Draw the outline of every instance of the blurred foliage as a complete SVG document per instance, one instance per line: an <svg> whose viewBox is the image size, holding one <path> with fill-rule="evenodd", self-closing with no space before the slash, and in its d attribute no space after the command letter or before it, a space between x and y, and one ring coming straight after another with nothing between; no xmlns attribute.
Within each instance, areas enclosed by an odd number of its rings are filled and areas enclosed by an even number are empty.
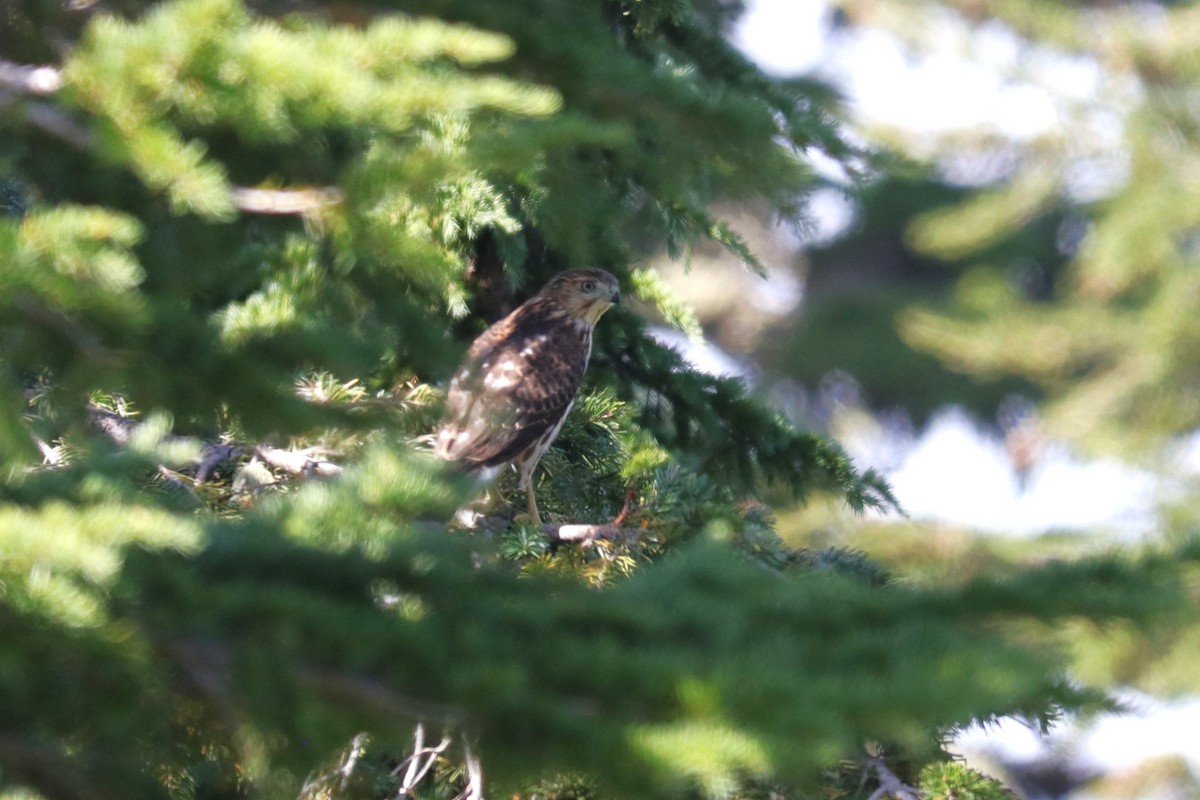
<svg viewBox="0 0 1200 800"><path fill-rule="evenodd" d="M1077 447L1151 465L1170 477L1162 538L1173 543L1196 531L1195 498L1173 446L1199 427L1196 295L1200 125L1194 100L1200 81L1200 62L1195 58L1200 12L1195 3L1131 5L1061 4L1035 0L989 4L950 1L923 3L845 3L843 23L895 33L914 55L934 52L970 60L1000 37L1013 51L998 77L1004 87L1033 87L1053 104L1056 124L1025 140L1003 136L985 122L978 129L914 136L900 130L874 130L872 134L923 166L925 177L912 194L889 202L905 258L904 287L852 312L870 319L894 296L897 303L887 311L905 342L975 381L1020 381L1006 385L1039 400L1039 423L1047 435L1068 440ZM890 528L887 541L864 546L858 533L817 538L841 546L860 546L892 568L933 583L979 574L1010 574L1031 561L1074 557L1112 544L1096 534L1043 537L1031 542L980 541L963 531ZM1127 684L1162 694L1196 690L1194 628L1164 639L1131 626L1069 625L1065 629L1080 678L1094 685ZM889 175L865 189L859 228L829 249L869 254L878 219L871 196L893 180ZM891 398L873 375L881 358L861 356L865 387ZM1087 93L1055 85L1056 74L1088 75ZM928 374L910 392L919 410L924 407ZM930 267L945 271L930 290Z"/></svg>
<svg viewBox="0 0 1200 800"><path fill-rule="evenodd" d="M1129 457L1158 453L1163 443L1200 425L1195 386L1200 375L1196 354L1197 248L1200 126L1194 101L1200 76L1196 53L1200 11L1195 4L1078 5L1020 0L981 7L978 3L847 3L850 24L880 26L898 33L914 48L930 47L944 25L956 23L966 37L999 24L1019 37L1017 67L1003 78L1015 85L1040 82L1055 106L1058 125L1026 143L1004 142L987 130L965 133L934 148L943 166L950 161L999 161L1008 165L963 201L917 215L906 228L909 246L929 257L970 265L956 285L953 306L913 310L900 317L900 330L906 341L937 356L954 369L979 377L1017 376L1039 387L1047 399L1043 410L1050 430L1080 445ZM994 243L1013 238L1054 243L1059 253L1034 260L1034 284L1013 271L1013 259L997 259ZM1095 72L1095 89L1086 97L1056 97L1051 75L1067 63ZM1026 62L1044 66L1045 77L1019 71Z"/></svg>
<svg viewBox="0 0 1200 800"><path fill-rule="evenodd" d="M874 408L901 407L920 425L945 404L959 404L986 418L993 416L1005 398L1014 394L1039 398L1040 388L1025 377L984 370L966 372L913 344L906 327L914 306L930 313L952 313L975 296L962 271L974 261L957 252L929 253L919 245L920 238L909 231L950 204L965 201L969 191L944 182L931 167L898 158L887 171L851 191L856 213L851 228L833 241L805 250L809 263L804 306L777 336L767 338L759 349L765 368L816 387L826 375L845 370L860 384L866 401ZM1017 287L1030 297L1043 297L1062 268L1063 258L1056 248L1056 236L1066 220L1057 212L1017 229L999 227L970 257L987 262L991 283ZM979 231L975 224L954 225L954 232Z"/></svg>
<svg viewBox="0 0 1200 800"><path fill-rule="evenodd" d="M555 0L413 0L397 15L389 3L243 3L238 0L133 0L71 4L18 0L0 7L0 641L0 793L51 798L379 797L398 792L402 765L429 756L429 796L474 796L478 754L491 792L540 797L806 797L822 791L869 796L876 784L857 761L867 741L885 741L915 781L954 728L1016 712L1046 724L1068 709L1105 707L1104 695L1066 679L1062 649L1016 635L1025 627L1122 622L1149 630L1180 621L1195 544L1126 558L1106 554L937 585L906 582L854 548L791 546L778 537L766 492L798 501L829 491L855 511L895 509L889 486L828 439L798 430L732 380L695 372L628 310L604 318L585 392L536 480L548 516L558 521L619 522L622 536L585 547L556 543L522 521L479 531L450 530L447 522L480 488L427 453L444 380L469 339L568 265L603 264L664 319L694 334L694 316L637 262L662 246L683 256L699 239L717 241L753 271L760 263L713 208L752 202L794 216L812 185L811 153L853 162L824 86L764 76L721 38L739 3L674 0L561 4ZM436 754L409 753L418 730L447 739ZM299 456L299 469L270 460L268 450Z"/></svg>

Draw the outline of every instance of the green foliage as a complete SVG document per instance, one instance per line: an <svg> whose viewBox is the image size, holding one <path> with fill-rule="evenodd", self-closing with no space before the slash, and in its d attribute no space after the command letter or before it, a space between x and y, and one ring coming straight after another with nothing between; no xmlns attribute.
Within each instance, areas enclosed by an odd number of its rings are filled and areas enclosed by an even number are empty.
<svg viewBox="0 0 1200 800"><path fill-rule="evenodd" d="M996 781L976 771L954 762L927 765L921 772L920 788L930 800L1010 800L1015 795Z"/></svg>
<svg viewBox="0 0 1200 800"><path fill-rule="evenodd" d="M1157 454L1165 441L1200 426L1200 408L1193 391L1199 374L1193 309L1197 295L1197 183L1191 176L1200 157L1200 119L1185 98L1193 96L1200 79L1194 58L1197 11L1193 5L1164 5L1154 23L1119 7L1098 11L1040 2L999 3L981 18L972 11L968 28L998 19L1029 38L1025 48L1066 53L1100 70L1096 95L1075 109L1064 106L1062 125L1032 146L1014 150L1010 174L963 202L916 218L908 229L910 243L923 254L971 265L959 283L955 308L913 310L900 320L906 341L939 357L953 369L984 377L1012 374L1034 384L1049 398L1045 410L1048 428L1078 444L1127 457ZM1043 274L1046 288L1029 285L1019 260L996 260L988 250L999 240L1042 237L1060 250L1025 266ZM1110 115L1120 126L1120 142L1099 145L1094 123L1097 115ZM957 141L955 151L978 155L994 150L994 141ZM1076 184L1081 175L1103 186L1100 191L1079 191ZM905 14L886 17L903 28Z"/></svg>
<svg viewBox="0 0 1200 800"><path fill-rule="evenodd" d="M695 320L635 263L652 251L712 238L755 267L753 253L710 208L748 201L791 215L810 186L809 147L849 161L825 88L765 77L720 37L738 4L679 0L575 4L546 0L414 0L401 16L382 4L315 4L280 18L236 0L103 3L86 20L24 0L0 20L0 59L61 60L59 90L5 84L0 114L0 640L0 792L33 790L47 798L345 797L391 794L417 729L448 733L428 794L453 796L471 785L477 752L495 794L537 785L530 796L762 796L778 785L797 795L821 787L832 765L880 739L926 762L945 730L1016 711L1040 719L1103 700L1066 680L1056 648L1026 646L1005 622L1171 623L1183 599L1171 565L1195 559L1194 549L1131 561L1102 559L934 588L902 583L853 550L794 550L778 538L763 492L774 485L795 501L827 489L856 511L894 509L896 500L878 474L857 470L837 443L796 429L731 380L699 374L647 334L645 321L622 309L601 321L589 384L537 480L543 506L554 521L613 523L621 536L589 547L550 544L545 532L520 521L489 534L447 530L447 520L480 489L427 453L443 381L473 334L566 265L609 266L666 319L688 330ZM267 458L292 447L299 469Z"/></svg>

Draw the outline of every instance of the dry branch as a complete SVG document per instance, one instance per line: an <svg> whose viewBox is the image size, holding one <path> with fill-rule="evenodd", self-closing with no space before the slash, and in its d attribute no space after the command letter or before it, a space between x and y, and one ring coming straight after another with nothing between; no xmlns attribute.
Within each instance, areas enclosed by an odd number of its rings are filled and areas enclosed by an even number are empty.
<svg viewBox="0 0 1200 800"><path fill-rule="evenodd" d="M0 59L0 87L17 91L27 94L42 95L52 94L60 89L63 84L61 73L57 68L50 66L23 65Z"/></svg>
<svg viewBox="0 0 1200 800"><path fill-rule="evenodd" d="M298 476L329 478L340 474L344 468L337 464L320 458L318 447L296 451L268 446L237 443L203 442L185 437L170 435L163 438L167 443L194 443L200 445L200 455L193 460L191 468L193 483L198 484L205 483L219 464L237 460L248 454L255 456L276 469ZM128 446L135 433L144 423L96 406L90 406L88 415L94 427L120 447Z"/></svg>
<svg viewBox="0 0 1200 800"><path fill-rule="evenodd" d="M234 203L240 210L252 213L284 215L308 215L344 201L346 194L338 187L325 187L287 190L281 189L263 189L238 187L233 189L232 194Z"/></svg>
<svg viewBox="0 0 1200 800"><path fill-rule="evenodd" d="M542 531L553 544L566 543L576 544L582 547L590 547L601 541L627 541L636 540L641 534L641 528L621 526L615 523L585 524L568 523L564 524L542 523ZM455 517L454 522L459 528L487 533L497 533L510 529L513 519L507 516L486 515L463 508Z"/></svg>
<svg viewBox="0 0 1200 800"><path fill-rule="evenodd" d="M877 756L870 756L865 763L867 767L874 770L879 781L879 786L867 800L881 800L889 796L895 800L921 800L920 792L904 783L887 766L883 759Z"/></svg>

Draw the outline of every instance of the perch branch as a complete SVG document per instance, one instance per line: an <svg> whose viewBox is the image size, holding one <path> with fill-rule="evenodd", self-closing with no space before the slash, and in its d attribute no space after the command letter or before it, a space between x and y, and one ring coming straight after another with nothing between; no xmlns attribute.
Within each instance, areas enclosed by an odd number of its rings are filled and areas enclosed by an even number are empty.
<svg viewBox="0 0 1200 800"><path fill-rule="evenodd" d="M307 215L340 203L345 199L345 193L338 187L328 187L287 190L279 189L263 189L238 187L232 190L234 204L241 210L250 213L285 215Z"/></svg>
<svg viewBox="0 0 1200 800"><path fill-rule="evenodd" d="M472 750L469 745L464 744L465 753L466 771L468 780L466 788L453 800L484 800L483 787L483 776L481 763L479 758Z"/></svg>
<svg viewBox="0 0 1200 800"><path fill-rule="evenodd" d="M437 746L429 747L424 746L425 729L423 723L418 723L414 730L414 740L412 753L393 770L392 774L396 775L402 770L406 771L396 797L414 797L415 790L435 764L437 759L450 745L451 741L448 736L444 736Z"/></svg>
<svg viewBox="0 0 1200 800"><path fill-rule="evenodd" d="M201 442L201 453L192 463L193 481L197 485L206 482L215 467L221 463L235 460L248 453L252 453L271 466L293 475L327 478L333 477L343 472L343 467L319 457L317 448L294 451L262 445L251 445L236 443ZM95 406L89 406L89 416L93 426L120 447L128 446L135 432L143 423ZM164 438L170 442L189 442L196 441L183 437L172 435ZM171 478L176 481L179 473L174 473Z"/></svg>
<svg viewBox="0 0 1200 800"><path fill-rule="evenodd" d="M890 797L896 800L921 800L920 792L904 783L888 768L883 759L877 756L872 756L867 758L865 765L869 768L874 770L879 781L879 786L870 796L867 800L881 800L886 797Z"/></svg>
<svg viewBox="0 0 1200 800"><path fill-rule="evenodd" d="M63 81L60 70L51 66L37 66L20 64L0 59L0 87L17 91L27 94L46 95L54 93L62 87Z"/></svg>
<svg viewBox="0 0 1200 800"><path fill-rule="evenodd" d="M559 524L543 523L542 528L543 532L552 543L570 543L585 547L590 547L601 541L621 541L636 540L642 532L639 528L622 526L614 523L590 524ZM511 516L486 515L463 508L455 517L455 522L460 528L488 533L497 533L510 529L512 522Z"/></svg>
<svg viewBox="0 0 1200 800"><path fill-rule="evenodd" d="M367 737L366 733L359 733L353 739L344 763L338 771L341 777L340 790L344 794L347 790L354 770L359 760L365 751L365 745Z"/></svg>

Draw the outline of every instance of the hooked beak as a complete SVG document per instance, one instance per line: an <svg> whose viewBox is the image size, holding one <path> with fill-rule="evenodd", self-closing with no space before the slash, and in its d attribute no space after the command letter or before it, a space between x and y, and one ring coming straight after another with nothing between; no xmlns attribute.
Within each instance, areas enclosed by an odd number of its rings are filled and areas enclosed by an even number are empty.
<svg viewBox="0 0 1200 800"><path fill-rule="evenodd" d="M619 289L614 289L610 298L612 304L616 305L620 303L620 293Z"/></svg>

